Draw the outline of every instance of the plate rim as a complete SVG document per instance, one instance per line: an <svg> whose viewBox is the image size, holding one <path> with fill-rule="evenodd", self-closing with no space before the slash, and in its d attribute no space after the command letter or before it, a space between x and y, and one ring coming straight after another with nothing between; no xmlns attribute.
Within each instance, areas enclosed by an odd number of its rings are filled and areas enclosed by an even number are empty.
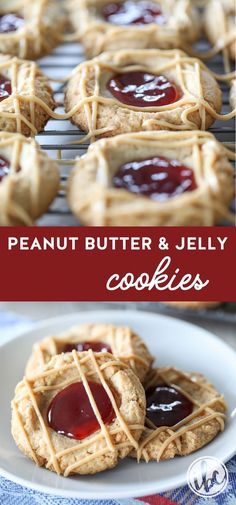
<svg viewBox="0 0 236 505"><path fill-rule="evenodd" d="M31 325L23 330L15 331L9 336L3 339L0 343L0 350L16 340L29 335L33 332L46 328L49 325L57 324L61 321L65 321L72 319L80 318L80 316L91 318L95 320L97 316L102 317L103 314L106 319L109 315L111 318L119 316L125 318L125 316L139 318L149 318L167 320L168 322L172 321L172 324L178 324L187 328L197 330L210 339L216 341L228 351L236 357L236 351L227 343L210 331L195 324L172 316L160 314L150 311L129 309L125 310L119 309L105 309L100 309L77 312L46 318L36 321L33 320ZM120 490L118 494L112 490L101 492L96 491L96 496L94 490L90 491L88 485L88 490L80 492L79 490L60 489L60 491L47 485L39 484L35 482L31 482L7 471L0 466L0 475L9 480L29 489L50 495L61 497L77 498L84 499L116 499L135 498L140 497L140 491L126 489ZM167 491L183 486L187 484L187 478L172 478L172 482L167 488L164 483L163 486L157 481L147 484L144 491L144 495L152 495ZM225 463L235 455L233 448L232 451L220 459Z"/></svg>

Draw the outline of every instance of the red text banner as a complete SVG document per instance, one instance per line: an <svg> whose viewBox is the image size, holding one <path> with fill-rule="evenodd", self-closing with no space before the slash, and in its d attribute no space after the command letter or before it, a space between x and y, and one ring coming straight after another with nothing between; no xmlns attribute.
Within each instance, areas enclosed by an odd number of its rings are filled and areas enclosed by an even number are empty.
<svg viewBox="0 0 236 505"><path fill-rule="evenodd" d="M110 227L98 228L55 227L7 228L1 227L0 232L0 261L1 267L0 300L5 301L236 301L236 270L235 265L236 235L235 228L224 227L158 228L151 227L145 228Z"/></svg>

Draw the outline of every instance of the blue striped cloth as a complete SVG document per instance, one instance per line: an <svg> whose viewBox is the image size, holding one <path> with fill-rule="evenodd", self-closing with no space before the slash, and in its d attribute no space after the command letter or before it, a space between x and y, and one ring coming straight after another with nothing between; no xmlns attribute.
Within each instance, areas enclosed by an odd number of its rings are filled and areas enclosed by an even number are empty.
<svg viewBox="0 0 236 505"><path fill-rule="evenodd" d="M201 498L192 493L188 486L185 486L175 490L158 495L140 498L140 499L109 500L93 501L70 498L64 498L37 492L24 487L6 479L0 476L0 505L146 505L209 505L236 505L236 456L227 463L229 475L229 482L225 492L214 498ZM29 319L10 313L0 312L0 340L7 339L14 333L29 329L33 323ZM232 445L236 442L232 440Z"/></svg>

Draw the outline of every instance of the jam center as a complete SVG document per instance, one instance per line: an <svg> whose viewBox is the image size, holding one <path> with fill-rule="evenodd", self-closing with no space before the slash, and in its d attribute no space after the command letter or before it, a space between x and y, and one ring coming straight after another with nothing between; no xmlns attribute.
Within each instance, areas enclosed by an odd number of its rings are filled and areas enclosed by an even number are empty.
<svg viewBox="0 0 236 505"><path fill-rule="evenodd" d="M87 394L82 382L77 382L68 386L56 395L50 404L47 415L48 419L48 423L50 427L59 434L75 439L82 440L100 429L100 426L94 413ZM105 390L101 384L90 382L89 383L90 388L100 414L104 423L109 425L115 418L115 413L109 398Z"/></svg>
<svg viewBox="0 0 236 505"><path fill-rule="evenodd" d="M126 2L120 3L113 2L105 6L102 11L102 15L105 20L113 24L120 25L144 25L152 23L160 24L164 24L166 21L166 17L163 13L159 4L150 1L144 0L140 0L139 2L132 0L127 0Z"/></svg>
<svg viewBox="0 0 236 505"><path fill-rule="evenodd" d="M107 88L113 96L121 102L130 106L143 107L157 107L170 104L175 102L180 99L180 94L175 84L170 82L164 75L155 75L147 72L139 71L134 71L128 73L118 74L112 77L107 84Z"/></svg>
<svg viewBox="0 0 236 505"><path fill-rule="evenodd" d="M11 81L6 77L0 74L0 101L1 101L7 98L11 95L12 91L11 85Z"/></svg>
<svg viewBox="0 0 236 505"><path fill-rule="evenodd" d="M9 161L4 158L5 157L0 156L0 183L4 177L9 174L10 169L10 165Z"/></svg>
<svg viewBox="0 0 236 505"><path fill-rule="evenodd" d="M109 345L102 342L80 342L76 343L69 343L65 345L62 352L71 352L74 350L81 352L90 350L90 349L95 352L107 352L112 354L112 351L110 346Z"/></svg>
<svg viewBox="0 0 236 505"><path fill-rule="evenodd" d="M175 388L168 386L162 385L155 387L151 388L146 392L147 406L146 411L147 417L156 427L167 426L173 426L178 423L191 414L193 410L193 406L192 402L177 390Z"/></svg>
<svg viewBox="0 0 236 505"><path fill-rule="evenodd" d="M114 187L121 188L136 194L140 194L149 197L154 200L164 200L181 194L187 191L192 191L196 189L196 184L194 174L192 170L177 160L173 160L160 156L155 157L143 160L132 161L120 166L113 178L112 182Z"/></svg>
<svg viewBox="0 0 236 505"><path fill-rule="evenodd" d="M23 17L18 14L14 13L6 13L8 14L4 14L0 15L0 33L8 33L16 31L21 28L24 24L24 20Z"/></svg>

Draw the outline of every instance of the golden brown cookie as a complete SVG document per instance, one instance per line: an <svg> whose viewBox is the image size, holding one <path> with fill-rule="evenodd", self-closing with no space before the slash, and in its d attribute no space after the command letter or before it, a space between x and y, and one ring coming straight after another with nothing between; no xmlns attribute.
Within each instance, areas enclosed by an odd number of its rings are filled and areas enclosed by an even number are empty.
<svg viewBox="0 0 236 505"><path fill-rule="evenodd" d="M58 193L60 180L58 167L56 162L48 157L48 156L33 139L28 139L20 134L13 134L5 132L0 132L0 225L10 226L17 225L32 225L36 219L46 212L49 206Z"/></svg>
<svg viewBox="0 0 236 505"><path fill-rule="evenodd" d="M32 376L44 367L53 355L65 352L70 352L74 349L81 352L90 349L96 352L110 352L118 359L128 364L134 371L141 381L145 380L147 374L153 361L153 359L142 339L127 326L115 326L111 324L83 324L72 328L67 332L59 336L50 336L41 341L34 344L33 349L26 368L26 374L28 377Z"/></svg>
<svg viewBox="0 0 236 505"><path fill-rule="evenodd" d="M62 11L61 3L55 0L1 0L0 7L0 52L28 59L37 59L49 53L62 41L65 22L65 15Z"/></svg>
<svg viewBox="0 0 236 505"><path fill-rule="evenodd" d="M90 350L86 352L79 353L74 350L73 352L54 356L42 372L31 381L25 378L18 384L12 404L12 434L17 445L21 451L38 465L61 474L66 477L73 474L92 474L115 467L119 460L127 456L132 449L138 449L138 442L143 428L145 415L145 393L140 381L129 367L108 353L94 353Z"/></svg>
<svg viewBox="0 0 236 505"><path fill-rule="evenodd" d="M54 109L56 105L53 96L53 92L50 86L47 78L39 68L36 63L23 60L5 55L0 55L0 130L22 133L27 136L34 135L43 130L50 116L50 112Z"/></svg>
<svg viewBox="0 0 236 505"><path fill-rule="evenodd" d="M137 452L133 452L131 456L148 461L153 460L157 461L170 459L176 456L184 456L196 451L211 442L220 432L224 430L226 406L224 398L202 375L193 373L186 373L171 367L153 370L145 386L147 406L146 417L146 426L139 443L139 448Z"/></svg>
<svg viewBox="0 0 236 505"><path fill-rule="evenodd" d="M212 45L218 45L219 48L223 48L223 53L231 59L235 61L236 51L236 32L235 17L236 15L235 0L209 0L206 7L204 17L205 32Z"/></svg>
<svg viewBox="0 0 236 505"><path fill-rule="evenodd" d="M236 109L236 79L234 79L231 81L230 90L230 95L229 99L232 110Z"/></svg>
<svg viewBox="0 0 236 505"><path fill-rule="evenodd" d="M139 225L162 226L166 225L179 226L204 225L211 226L219 222L228 212L228 207L233 197L233 169L228 160L229 153L210 133L196 132L147 132L121 135L113 138L100 140L90 146L87 153L78 159L69 179L68 192L68 201L71 209L83 224L90 225L118 226L125 225L135 226Z"/></svg>
<svg viewBox="0 0 236 505"><path fill-rule="evenodd" d="M109 0L70 0L69 9L71 23L83 44L88 58L94 57L100 53L109 50L159 48L166 49L180 47L193 42L198 38L200 30L200 23L197 11L190 0L150 0L117 0L113 2Z"/></svg>
<svg viewBox="0 0 236 505"><path fill-rule="evenodd" d="M194 310L202 309L215 308L219 306L222 302L212 302L196 301L182 302L176 301L178 302L165 302L164 301L165 305L176 307L178 308L189 309L196 309Z"/></svg>
<svg viewBox="0 0 236 505"><path fill-rule="evenodd" d="M188 56L180 50L166 50L126 50L104 53L89 61L81 63L73 72L67 87L65 97L66 112L73 112L71 121L93 138L101 137L146 130L184 130L207 129L214 121L221 109L221 91L215 79L205 65L199 60Z"/></svg>

